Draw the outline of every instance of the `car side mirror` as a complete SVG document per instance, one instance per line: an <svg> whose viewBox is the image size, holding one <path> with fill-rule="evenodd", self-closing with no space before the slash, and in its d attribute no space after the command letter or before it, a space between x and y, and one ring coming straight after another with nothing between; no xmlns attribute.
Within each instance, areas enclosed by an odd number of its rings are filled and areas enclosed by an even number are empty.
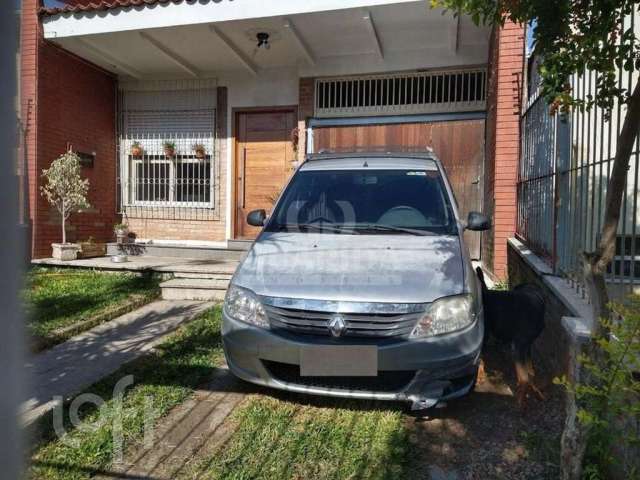
<svg viewBox="0 0 640 480"><path fill-rule="evenodd" d="M261 209L257 210L254 210L249 213L247 217L247 223L252 226L259 227L264 226L267 217L265 209Z"/></svg>
<svg viewBox="0 0 640 480"><path fill-rule="evenodd" d="M465 229L472 231L485 231L491 229L491 223L490 219L486 216L478 212L470 212L468 216L467 224Z"/></svg>

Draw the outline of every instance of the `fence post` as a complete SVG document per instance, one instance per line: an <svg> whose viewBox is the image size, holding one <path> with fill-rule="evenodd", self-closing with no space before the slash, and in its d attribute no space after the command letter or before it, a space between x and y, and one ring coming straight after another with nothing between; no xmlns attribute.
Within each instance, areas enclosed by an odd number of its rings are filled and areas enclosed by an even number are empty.
<svg viewBox="0 0 640 480"><path fill-rule="evenodd" d="M555 174L556 182L554 192L554 221L553 244L553 269L555 274L559 273L565 265L566 259L567 233L566 228L568 224L568 218L570 214L570 204L569 200L570 192L570 186L568 180L568 172L570 168L571 139L570 130L570 117L565 113L557 113L555 116L555 134L554 138L555 166Z"/></svg>

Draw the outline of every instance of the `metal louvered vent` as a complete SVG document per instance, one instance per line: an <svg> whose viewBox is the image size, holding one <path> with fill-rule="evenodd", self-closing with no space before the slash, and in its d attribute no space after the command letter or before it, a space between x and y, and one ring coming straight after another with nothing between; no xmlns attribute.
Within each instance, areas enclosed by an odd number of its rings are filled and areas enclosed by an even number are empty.
<svg viewBox="0 0 640 480"><path fill-rule="evenodd" d="M486 109L486 85L487 73L486 69L468 69L436 72L428 72L321 79L316 80L315 93L315 117L345 117L349 116L415 114L481 111Z"/></svg>

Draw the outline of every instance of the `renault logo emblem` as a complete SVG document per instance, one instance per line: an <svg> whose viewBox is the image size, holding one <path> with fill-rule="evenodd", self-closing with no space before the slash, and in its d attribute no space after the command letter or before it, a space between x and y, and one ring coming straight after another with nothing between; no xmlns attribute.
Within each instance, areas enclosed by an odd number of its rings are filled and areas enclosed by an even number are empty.
<svg viewBox="0 0 640 480"><path fill-rule="evenodd" d="M331 318L328 327L333 337L341 337L345 332L347 328L345 320L342 315L336 315Z"/></svg>

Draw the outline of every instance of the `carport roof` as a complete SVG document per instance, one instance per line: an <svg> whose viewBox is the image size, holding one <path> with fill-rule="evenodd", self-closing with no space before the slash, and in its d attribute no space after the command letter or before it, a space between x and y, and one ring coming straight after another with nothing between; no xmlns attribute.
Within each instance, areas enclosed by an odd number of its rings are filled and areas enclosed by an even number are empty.
<svg viewBox="0 0 640 480"><path fill-rule="evenodd" d="M93 11L101 11L127 7L142 6L146 6L155 4L176 3L180 3L185 0L102 0L94 3L93 2L88 4L67 5L60 7L43 7L40 9L40 13L46 15L54 15L62 13L73 13Z"/></svg>

